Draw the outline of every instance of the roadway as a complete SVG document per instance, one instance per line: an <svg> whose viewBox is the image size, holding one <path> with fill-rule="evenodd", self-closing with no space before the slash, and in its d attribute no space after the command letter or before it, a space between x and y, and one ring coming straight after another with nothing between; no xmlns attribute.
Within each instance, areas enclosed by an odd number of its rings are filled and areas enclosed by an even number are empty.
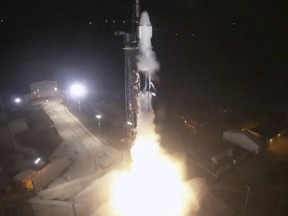
<svg viewBox="0 0 288 216"><path fill-rule="evenodd" d="M104 171L105 169L118 164L122 159L122 153L110 146L104 144L94 135L58 100L50 100L47 102L43 102L41 105L50 118L54 122L54 126L62 138L64 140L49 158L52 159L67 156L73 161L73 165L65 172L63 176L55 181L51 186L55 186L65 182L85 176L93 174L96 170L100 170Z"/></svg>
<svg viewBox="0 0 288 216"><path fill-rule="evenodd" d="M121 153L117 150L111 147L104 144L83 125L67 108L58 101L54 100L42 104L42 106L45 111L49 116L52 121L53 121L58 132L65 141L69 146L66 148L66 155L75 155L75 151L77 151L78 157L90 157L96 160L103 162L105 156L110 158L111 162L117 162L121 157ZM53 155L54 157L61 152L55 151Z"/></svg>

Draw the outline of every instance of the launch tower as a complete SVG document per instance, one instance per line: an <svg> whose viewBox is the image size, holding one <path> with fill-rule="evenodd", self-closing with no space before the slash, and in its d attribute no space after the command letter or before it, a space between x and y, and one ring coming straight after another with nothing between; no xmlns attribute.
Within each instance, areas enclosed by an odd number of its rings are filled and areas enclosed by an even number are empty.
<svg viewBox="0 0 288 216"><path fill-rule="evenodd" d="M125 109L127 132L127 139L130 146L132 145L136 135L137 118L138 106L138 94L140 90L140 77L137 65L138 43L138 39L137 34L140 16L140 7L139 0L136 0L132 8L132 21L131 32L115 32L115 35L122 35L124 38L124 49L123 47L125 59Z"/></svg>

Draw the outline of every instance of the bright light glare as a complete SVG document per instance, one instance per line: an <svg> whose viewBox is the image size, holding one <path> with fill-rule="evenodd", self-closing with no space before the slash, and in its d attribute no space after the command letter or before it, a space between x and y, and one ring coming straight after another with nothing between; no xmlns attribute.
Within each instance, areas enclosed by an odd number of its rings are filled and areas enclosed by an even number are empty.
<svg viewBox="0 0 288 216"><path fill-rule="evenodd" d="M188 205L192 206L192 208L197 208L197 204L191 187L183 182L180 166L178 164L161 154L160 150L152 135L138 138L132 150L132 154L133 162L129 171L120 173L113 186L112 191L112 202L117 213L122 216L147 216L181 216L186 215L189 210Z"/></svg>
<svg viewBox="0 0 288 216"><path fill-rule="evenodd" d="M77 84L74 84L70 87L69 91L70 89L70 93L72 96L79 97L84 96L86 94L86 90L84 86L80 84L76 83Z"/></svg>
<svg viewBox="0 0 288 216"><path fill-rule="evenodd" d="M56 87L55 86L54 91L58 91L58 88Z"/></svg>
<svg viewBox="0 0 288 216"><path fill-rule="evenodd" d="M100 115L96 115L97 120L98 119L101 119L103 117Z"/></svg>
<svg viewBox="0 0 288 216"><path fill-rule="evenodd" d="M15 98L14 100L15 104L16 102L17 104L22 102L21 98Z"/></svg>
<svg viewBox="0 0 288 216"><path fill-rule="evenodd" d="M38 158L33 162L36 164L38 164L39 163L41 159L39 158Z"/></svg>

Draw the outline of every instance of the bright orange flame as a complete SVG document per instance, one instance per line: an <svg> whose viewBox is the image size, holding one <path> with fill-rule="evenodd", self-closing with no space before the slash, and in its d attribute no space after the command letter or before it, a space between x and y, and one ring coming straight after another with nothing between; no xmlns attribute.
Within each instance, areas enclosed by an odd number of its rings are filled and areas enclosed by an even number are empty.
<svg viewBox="0 0 288 216"><path fill-rule="evenodd" d="M133 161L129 171L121 172L115 181L112 187L112 203L115 210L119 216L185 216L191 208L195 209L198 206L196 201L195 194L190 185L189 185L183 181L183 173L180 164L163 154L158 143L158 138L154 131L153 119L154 113L149 122L149 117L145 119L146 123L141 129L137 136L135 143L131 151Z"/></svg>

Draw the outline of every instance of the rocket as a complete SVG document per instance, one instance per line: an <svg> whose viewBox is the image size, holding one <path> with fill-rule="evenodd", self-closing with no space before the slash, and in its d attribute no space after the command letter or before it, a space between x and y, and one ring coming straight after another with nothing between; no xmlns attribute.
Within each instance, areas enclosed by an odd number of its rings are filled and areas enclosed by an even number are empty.
<svg viewBox="0 0 288 216"><path fill-rule="evenodd" d="M141 15L139 24L138 29L138 35L139 41L138 48L139 46L138 62L137 64L138 68L144 76L145 78L145 85L143 89L143 91L148 91L150 94L153 87L151 80L151 79L153 75L158 69L159 65L155 57L155 55L152 49L151 41L152 35L152 27L148 13L145 10Z"/></svg>
<svg viewBox="0 0 288 216"><path fill-rule="evenodd" d="M139 40L140 50L147 49L151 49L151 45L152 31L152 27L148 13L145 10L141 15L138 30L138 36Z"/></svg>
<svg viewBox="0 0 288 216"><path fill-rule="evenodd" d="M136 136L137 118L139 107L139 95L144 95L150 97L155 95L156 90L151 80L152 80L155 73L159 68L159 64L153 51L151 45L152 31L152 27L148 13L144 11L140 14L140 5L139 0L135 0L132 9L132 21L131 32L115 32L115 35L123 35L124 37L125 68L125 111L126 121L129 126L127 129L127 137L131 145Z"/></svg>

